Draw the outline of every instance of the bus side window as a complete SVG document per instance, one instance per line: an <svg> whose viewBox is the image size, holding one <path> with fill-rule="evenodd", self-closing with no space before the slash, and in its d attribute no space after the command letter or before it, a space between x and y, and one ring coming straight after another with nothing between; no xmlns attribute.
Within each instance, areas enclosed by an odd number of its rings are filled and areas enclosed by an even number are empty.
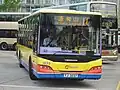
<svg viewBox="0 0 120 90"><path fill-rule="evenodd" d="M39 21L40 17L41 16L37 15L35 17L34 15L33 22L33 27L34 25L33 32L33 52L37 52L38 43L38 39L39 27L40 19Z"/></svg>
<svg viewBox="0 0 120 90"><path fill-rule="evenodd" d="M46 28L43 26L41 26L40 31L40 46L44 45L43 44L44 39L48 36L48 34Z"/></svg>

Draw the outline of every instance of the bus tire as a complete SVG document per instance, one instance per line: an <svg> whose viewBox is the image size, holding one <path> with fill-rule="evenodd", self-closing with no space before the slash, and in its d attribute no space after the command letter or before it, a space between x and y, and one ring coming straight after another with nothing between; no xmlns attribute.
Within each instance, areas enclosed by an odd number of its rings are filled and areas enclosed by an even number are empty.
<svg viewBox="0 0 120 90"><path fill-rule="evenodd" d="M21 54L19 50L18 58L19 62L19 66L20 68L24 68L24 67L21 63Z"/></svg>
<svg viewBox="0 0 120 90"><path fill-rule="evenodd" d="M84 79L79 79L79 81L84 81Z"/></svg>
<svg viewBox="0 0 120 90"><path fill-rule="evenodd" d="M14 49L12 50L16 50L16 47L17 43L14 43L12 48Z"/></svg>
<svg viewBox="0 0 120 90"><path fill-rule="evenodd" d="M37 77L33 74L32 65L31 59L29 59L29 76L31 80L37 80Z"/></svg>
<svg viewBox="0 0 120 90"><path fill-rule="evenodd" d="M0 44L0 48L3 50L7 50L8 48L8 44L5 42L4 42Z"/></svg>
<svg viewBox="0 0 120 90"><path fill-rule="evenodd" d="M69 80L78 81L84 81L84 79L71 79Z"/></svg>
<svg viewBox="0 0 120 90"><path fill-rule="evenodd" d="M18 58L18 50L16 48L16 55Z"/></svg>

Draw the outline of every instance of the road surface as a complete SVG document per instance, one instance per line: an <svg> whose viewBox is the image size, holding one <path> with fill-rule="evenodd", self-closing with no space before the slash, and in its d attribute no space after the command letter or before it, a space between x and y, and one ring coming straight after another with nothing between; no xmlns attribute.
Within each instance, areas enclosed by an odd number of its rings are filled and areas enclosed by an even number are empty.
<svg viewBox="0 0 120 90"><path fill-rule="evenodd" d="M63 80L35 80L37 81L30 80L28 73L24 68L19 68L18 61L15 55L15 52L13 51L0 51L0 90L116 90L116 88L119 88L118 90L120 90L120 61L119 59L117 62L108 62L103 64L103 74L101 79L99 80L87 80L81 81Z"/></svg>

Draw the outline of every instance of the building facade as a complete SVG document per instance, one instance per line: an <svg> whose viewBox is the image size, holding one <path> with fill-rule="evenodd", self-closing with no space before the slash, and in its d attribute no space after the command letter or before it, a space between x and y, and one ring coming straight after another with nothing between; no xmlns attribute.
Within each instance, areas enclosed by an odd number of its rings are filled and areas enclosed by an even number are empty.
<svg viewBox="0 0 120 90"><path fill-rule="evenodd" d="M118 10L120 11L119 9L120 5L120 0L21 0L20 6L20 10L18 11L23 12L28 12L32 11L32 9L40 8L45 7L53 6L66 4L73 3L77 3L89 1L106 1L118 3ZM4 2L4 0L0 0L0 4L3 4Z"/></svg>
<svg viewBox="0 0 120 90"><path fill-rule="evenodd" d="M32 9L46 7L59 5L68 4L69 2L69 0L22 0L20 6L21 7L20 10L22 12L28 12L32 11Z"/></svg>
<svg viewBox="0 0 120 90"><path fill-rule="evenodd" d="M3 4L3 0L0 0L0 5Z"/></svg>

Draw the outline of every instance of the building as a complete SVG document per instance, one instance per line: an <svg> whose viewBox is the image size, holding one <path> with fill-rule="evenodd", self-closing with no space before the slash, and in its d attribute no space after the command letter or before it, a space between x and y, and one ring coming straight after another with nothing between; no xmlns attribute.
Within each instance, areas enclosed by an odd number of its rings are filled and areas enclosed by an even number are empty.
<svg viewBox="0 0 120 90"><path fill-rule="evenodd" d="M28 12L32 11L32 9L40 8L45 7L53 6L66 4L73 3L77 3L89 1L101 1L99 0L21 0L20 6L20 10L18 11L23 12ZM117 3L117 1L120 2L119 0L100 0L102 1L106 1L113 2ZM4 2L4 0L0 0L0 4L3 4Z"/></svg>
<svg viewBox="0 0 120 90"><path fill-rule="evenodd" d="M72 4L73 3L77 3L90 1L92 0L70 0L68 1Z"/></svg>
<svg viewBox="0 0 120 90"><path fill-rule="evenodd" d="M0 0L0 5L3 4L3 0Z"/></svg>
<svg viewBox="0 0 120 90"><path fill-rule="evenodd" d="M28 12L32 11L32 9L44 7L54 6L59 5L68 4L69 2L69 0L21 0L20 4L20 8L19 11L22 12ZM0 0L0 5L4 3L4 0Z"/></svg>
<svg viewBox="0 0 120 90"><path fill-rule="evenodd" d="M68 4L69 2L69 0L22 0L20 6L21 7L20 10L22 12L27 12L32 11L32 9L46 7L59 5Z"/></svg>

